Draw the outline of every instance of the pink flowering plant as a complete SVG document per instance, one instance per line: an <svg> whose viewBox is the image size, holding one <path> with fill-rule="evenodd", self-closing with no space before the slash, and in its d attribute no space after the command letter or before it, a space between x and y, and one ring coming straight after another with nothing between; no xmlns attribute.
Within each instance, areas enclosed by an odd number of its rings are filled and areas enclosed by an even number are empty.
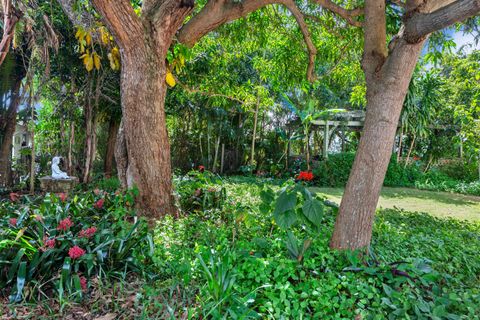
<svg viewBox="0 0 480 320"><path fill-rule="evenodd" d="M12 302L28 301L37 296L38 290L55 290L61 299L66 297L79 299L88 293L93 280L101 271L103 275L121 277L130 272L145 273L144 253L152 252L152 238L143 219L134 223L134 213L132 207L135 197L134 192L109 192L97 190L75 195L51 194L38 198L18 197L15 202L10 199L0 200L0 276L0 294L9 296ZM142 264L137 261L142 251Z"/></svg>

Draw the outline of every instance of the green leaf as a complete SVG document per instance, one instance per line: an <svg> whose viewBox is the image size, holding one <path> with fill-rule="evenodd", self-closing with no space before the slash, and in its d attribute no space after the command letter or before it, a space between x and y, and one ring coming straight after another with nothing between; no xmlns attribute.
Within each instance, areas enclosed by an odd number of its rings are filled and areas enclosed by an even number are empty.
<svg viewBox="0 0 480 320"><path fill-rule="evenodd" d="M275 214L274 213L274 217L275 221L279 227L283 229L287 229L293 225L297 220L297 217L295 211L291 210L286 211L281 213Z"/></svg>
<svg viewBox="0 0 480 320"><path fill-rule="evenodd" d="M292 257L296 259L299 255L298 241L297 239L291 231L288 231L287 236L287 241L286 246L287 244L287 249L291 255Z"/></svg>
<svg viewBox="0 0 480 320"><path fill-rule="evenodd" d="M297 199L296 193L288 193L287 191L283 191L278 198L275 205L274 215L277 215L284 212L294 209L296 205Z"/></svg>
<svg viewBox="0 0 480 320"><path fill-rule="evenodd" d="M318 200L317 199L314 199L310 200L306 200L303 206L303 213L308 220L318 227L321 225L323 216L324 210L322 203Z"/></svg>

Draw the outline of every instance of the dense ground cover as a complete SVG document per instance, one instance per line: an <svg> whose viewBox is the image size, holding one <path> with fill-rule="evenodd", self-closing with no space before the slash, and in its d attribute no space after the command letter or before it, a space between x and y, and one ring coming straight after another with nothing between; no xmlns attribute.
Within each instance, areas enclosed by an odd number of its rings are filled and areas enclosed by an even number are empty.
<svg viewBox="0 0 480 320"><path fill-rule="evenodd" d="M219 179L208 174L193 173L176 179L179 202L184 210L179 218L167 217L157 224L152 234L153 250L143 223L136 224L131 217L132 194L95 191L83 191L62 201L59 196L53 195L31 201L24 199L2 201L0 207L2 240L0 255L1 280L6 286L2 293L7 301L9 296L24 298L4 307L4 317L20 315L25 309L54 318L61 314L89 318L104 315L117 318L181 318L352 319L416 318L435 319L474 319L480 317L480 258L480 223L447 219L439 219L426 214L387 209L379 211L375 220L373 241L369 255L360 256L356 253L334 252L328 246L336 212L335 206L305 192L305 188L290 181L283 186L278 182L251 178ZM69 252L74 244L87 251L68 266ZM45 248L44 233L59 238L53 250ZM59 229L60 222L69 216L74 225L67 231ZM80 232L93 226L97 228L91 238L80 237ZM307 210L306 202L319 200L321 204L317 211ZM11 258L22 248L32 250L13 263ZM22 269L30 270L34 272L27 272L22 296L17 294L22 281ZM67 275L72 275L68 295L61 289ZM46 263L50 263L48 277L39 272ZM119 256L125 243L132 249ZM79 280L83 275L88 282L85 288ZM114 187L115 183L101 183L105 188ZM283 201L292 194L296 201ZM97 203L101 199L105 199L100 209ZM41 213L43 222L34 218ZM34 260L37 255L45 259ZM281 190L289 191L282 196Z"/></svg>

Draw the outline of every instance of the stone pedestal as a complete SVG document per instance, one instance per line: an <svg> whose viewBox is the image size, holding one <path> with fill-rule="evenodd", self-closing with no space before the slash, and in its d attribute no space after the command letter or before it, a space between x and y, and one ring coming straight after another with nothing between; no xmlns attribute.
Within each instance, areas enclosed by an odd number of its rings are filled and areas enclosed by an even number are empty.
<svg viewBox="0 0 480 320"><path fill-rule="evenodd" d="M67 193L73 190L80 180L76 177L70 177L67 179L53 179L50 175L45 177L39 178L42 191L48 192L59 193Z"/></svg>

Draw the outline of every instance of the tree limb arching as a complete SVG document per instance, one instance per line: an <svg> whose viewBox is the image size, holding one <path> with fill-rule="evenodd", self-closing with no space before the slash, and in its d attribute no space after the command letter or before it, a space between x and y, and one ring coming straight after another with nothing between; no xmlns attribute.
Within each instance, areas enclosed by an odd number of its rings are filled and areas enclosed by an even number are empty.
<svg viewBox="0 0 480 320"><path fill-rule="evenodd" d="M285 5L295 18L299 26L301 31L308 50L309 60L307 71L307 80L311 82L315 81L317 77L315 73L315 62L317 53L317 49L312 40L311 35L305 20L304 16L297 6L293 0L285 0L283 4Z"/></svg>
<svg viewBox="0 0 480 320"><path fill-rule="evenodd" d="M431 33L445 28L456 23L479 14L480 12L480 0L458 0L438 9L430 13L415 13L406 21L405 26L404 39L409 43L416 43L423 40L428 35Z"/></svg>
<svg viewBox="0 0 480 320"><path fill-rule="evenodd" d="M364 38L364 52L362 62L363 69L367 78L379 71L386 59L388 55L386 41L386 17L385 12L386 6L384 0L365 0L365 15Z"/></svg>
<svg viewBox="0 0 480 320"><path fill-rule="evenodd" d="M139 37L142 37L143 33L142 23L131 5L129 0L115 0L115 6L110 1L98 0L92 0L92 3L97 11L101 14L110 31L112 32L120 48L120 49L127 50L132 46L134 46Z"/></svg>
<svg viewBox="0 0 480 320"><path fill-rule="evenodd" d="M245 0L241 2L236 2L232 0L209 0L199 13L193 16L179 31L177 35L177 40L182 43L188 46L192 46L202 37L211 31L217 28L223 24L245 16L254 11L271 4L285 4L283 0ZM363 8L358 8L350 10L344 8L336 4L330 0L311 0L315 3L347 20L348 23L354 26L361 26L361 23L354 18L363 14Z"/></svg>
<svg viewBox="0 0 480 320"><path fill-rule="evenodd" d="M329 0L311 0L315 3L319 5L323 8L328 10L336 14L346 20L351 26L361 27L363 24L355 18L364 14L364 8L346 9Z"/></svg>

